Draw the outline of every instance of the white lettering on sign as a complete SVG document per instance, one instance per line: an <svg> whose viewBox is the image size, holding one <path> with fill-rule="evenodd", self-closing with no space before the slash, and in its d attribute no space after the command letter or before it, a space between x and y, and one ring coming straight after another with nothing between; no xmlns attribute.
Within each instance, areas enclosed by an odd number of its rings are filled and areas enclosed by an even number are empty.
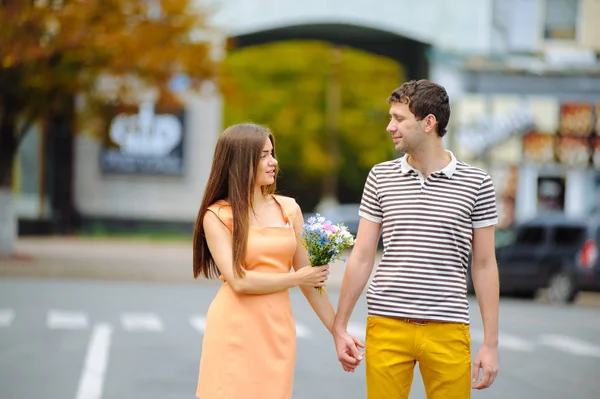
<svg viewBox="0 0 600 399"><path fill-rule="evenodd" d="M116 116L111 122L109 135L112 140L119 145L122 153L130 155L163 157L167 155L181 142L182 136L182 126L179 120L173 115L156 115L154 111L154 104L150 103L144 103L140 105L139 113L134 115L127 115L121 114Z"/></svg>

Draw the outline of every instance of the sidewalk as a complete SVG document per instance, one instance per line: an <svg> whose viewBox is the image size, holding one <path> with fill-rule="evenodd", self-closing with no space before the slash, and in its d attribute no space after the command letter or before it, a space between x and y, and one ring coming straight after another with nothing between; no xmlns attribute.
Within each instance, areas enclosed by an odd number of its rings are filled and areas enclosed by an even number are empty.
<svg viewBox="0 0 600 399"><path fill-rule="evenodd" d="M114 281L127 281L202 284L221 284L220 280L208 280L203 278L193 279L192 268L192 243L181 241L175 242L117 238L111 239L68 237L43 237L37 238L23 237L17 241L17 255L12 258L0 258L0 279L9 276L43 278L75 278ZM331 273L327 284L330 288L339 289L342 283L345 267L344 262L337 262L331 265ZM600 293L586 293L579 294L575 304L595 307L600 306ZM376 258L377 263L382 255L380 250Z"/></svg>
<svg viewBox="0 0 600 399"><path fill-rule="evenodd" d="M66 237L49 237L37 238L23 237L17 241L17 255L12 258L0 258L0 278L6 276L57 278L80 278L104 280L150 281L157 282L220 284L220 280L193 279L192 268L192 242L170 242L121 239L109 239ZM329 287L338 288L342 282L345 266L342 261L331 265L331 273L328 282Z"/></svg>

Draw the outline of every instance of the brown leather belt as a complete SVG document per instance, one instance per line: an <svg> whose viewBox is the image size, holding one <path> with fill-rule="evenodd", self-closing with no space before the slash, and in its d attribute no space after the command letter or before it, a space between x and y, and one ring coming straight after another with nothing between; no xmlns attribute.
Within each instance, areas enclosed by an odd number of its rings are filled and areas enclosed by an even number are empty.
<svg viewBox="0 0 600 399"><path fill-rule="evenodd" d="M419 319L407 318L402 318L401 320L406 322L409 323L419 325L425 325L431 322L430 320Z"/></svg>

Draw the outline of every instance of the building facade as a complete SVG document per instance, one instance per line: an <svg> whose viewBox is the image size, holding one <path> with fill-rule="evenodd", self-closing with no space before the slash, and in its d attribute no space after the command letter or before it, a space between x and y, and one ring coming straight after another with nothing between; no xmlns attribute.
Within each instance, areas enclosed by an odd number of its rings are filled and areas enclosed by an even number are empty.
<svg viewBox="0 0 600 399"><path fill-rule="evenodd" d="M408 66L408 78L429 78L446 86L454 107L447 144L461 159L487 167L495 177L504 224L530 217L546 209L558 209L574 215L584 215L598 206L600 187L598 175L600 159L600 66L597 58L600 51L600 0L439 0L417 3L406 0L389 0L376 2L331 0L246 1L237 0L225 3L214 16L214 23L221 27L225 36L237 38L238 45L253 45L270 41L303 38L320 39L386 55ZM222 126L222 97L209 86L204 92L185 96L182 109L161 109L160 104L139 104L137 108L112 112L104 139L85 134L85 124L73 138L71 175L54 170L60 151L50 152L43 125L34 127L21 146L16 163L14 184L16 212L21 220L21 232L35 231L28 223L61 219L59 214L72 210L80 224L101 221L193 224L211 164L214 144ZM57 199L56 191L64 191L67 186L70 199Z"/></svg>
<svg viewBox="0 0 600 399"><path fill-rule="evenodd" d="M489 50L483 54L464 54L437 46L431 59L434 79L446 84L454 93L453 131L448 143L462 158L488 168L496 177L499 204L505 225L530 218L543 211L561 211L573 216L583 216L600 211L600 90L600 30L596 22L600 17L600 2L596 0L498 0L490 3Z"/></svg>

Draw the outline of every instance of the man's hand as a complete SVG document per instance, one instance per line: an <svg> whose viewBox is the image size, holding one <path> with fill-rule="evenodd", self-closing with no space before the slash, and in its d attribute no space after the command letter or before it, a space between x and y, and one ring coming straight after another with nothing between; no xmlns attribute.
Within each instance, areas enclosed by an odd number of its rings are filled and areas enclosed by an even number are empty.
<svg viewBox="0 0 600 399"><path fill-rule="evenodd" d="M499 371L498 350L497 346L488 346L484 344L479 350L474 361L472 375L473 389L482 390L490 387L494 381ZM483 374L481 380L477 382L480 376L480 370L483 369Z"/></svg>
<svg viewBox="0 0 600 399"><path fill-rule="evenodd" d="M364 344L357 338L352 336L345 331L338 331L340 330L334 332L334 338L338 359L342 365L343 369L348 372L354 372L355 368L359 365L363 357L362 351L361 353L357 347L364 348Z"/></svg>

